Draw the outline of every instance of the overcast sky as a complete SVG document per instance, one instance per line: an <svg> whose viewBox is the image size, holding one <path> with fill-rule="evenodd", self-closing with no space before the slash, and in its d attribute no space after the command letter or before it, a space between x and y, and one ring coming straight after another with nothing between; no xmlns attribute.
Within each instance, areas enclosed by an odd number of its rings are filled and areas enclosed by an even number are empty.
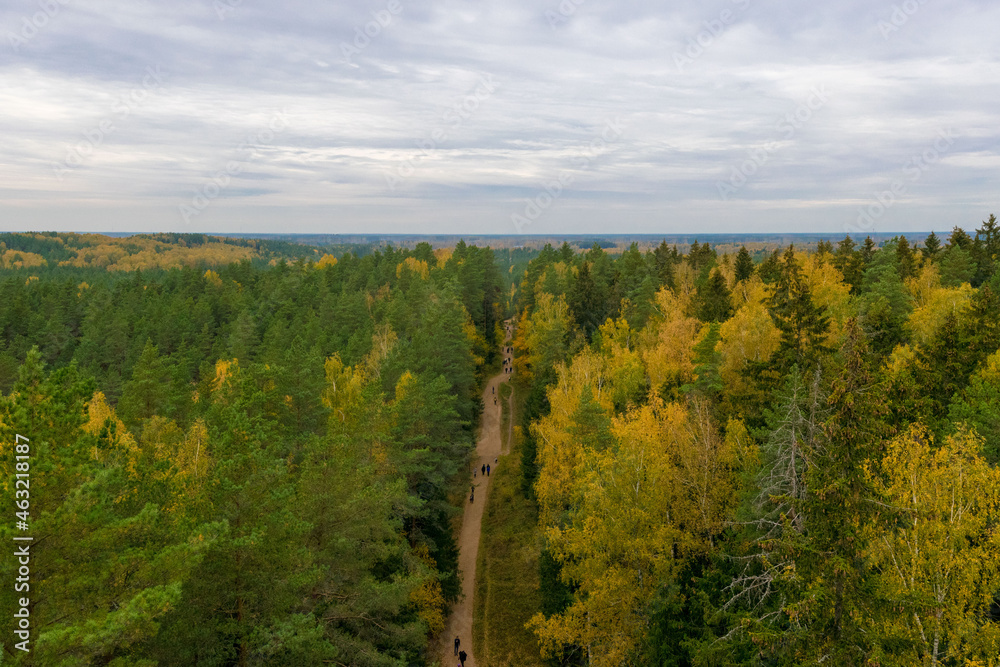
<svg viewBox="0 0 1000 667"><path fill-rule="evenodd" d="M7 0L0 7L0 230L272 232L527 233L847 232L973 229L992 212L1000 212L1000 3L990 0L678 1L661 10L646 1L570 0L437 1L167 0Z"/></svg>

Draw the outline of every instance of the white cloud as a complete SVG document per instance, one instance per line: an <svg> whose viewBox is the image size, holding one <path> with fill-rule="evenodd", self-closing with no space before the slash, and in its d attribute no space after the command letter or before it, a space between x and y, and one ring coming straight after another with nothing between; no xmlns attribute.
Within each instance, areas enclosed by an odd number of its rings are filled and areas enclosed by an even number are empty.
<svg viewBox="0 0 1000 667"><path fill-rule="evenodd" d="M391 20L371 29L389 2L281 3L230 2L223 18L206 2L184 0L174 3L68 2L44 27L0 56L0 183L0 228L204 229L211 231L400 231L508 233L510 213L565 169L574 174L573 183L532 227L531 232L633 230L645 232L838 229L944 127L956 132L956 143L879 223L904 230L939 228L941 219L972 225L986 215L997 186L1000 82L995 35L1000 9L986 0L923 4L887 36L878 21L891 20L894 5L845 0L812 6L789 2L680 2L658 11L641 2L583 2L553 25L560 3L446 1L428 6L402 0ZM187 225L176 212L279 110L287 111L289 123L203 213ZM720 201L716 185L755 148L778 146L730 200ZM817 85L826 87L830 99L789 133L781 120L799 109ZM580 166L579 156L615 117L626 127L610 148ZM31 5L0 9L0 33L18 36ZM122 111L122 103L147 89L142 82L150 66L163 72L163 83ZM673 56L700 38L701 50L680 71ZM88 153L58 179L56 167L91 142ZM370 35L347 61L342 48L368 26ZM413 167L394 189L385 180L402 166ZM475 97L483 76L495 82L495 91Z"/></svg>

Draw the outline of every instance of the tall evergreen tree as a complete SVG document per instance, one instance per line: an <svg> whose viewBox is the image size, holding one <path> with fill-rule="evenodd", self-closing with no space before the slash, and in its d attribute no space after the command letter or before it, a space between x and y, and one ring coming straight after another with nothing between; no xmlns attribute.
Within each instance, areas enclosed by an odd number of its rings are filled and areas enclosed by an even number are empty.
<svg viewBox="0 0 1000 667"><path fill-rule="evenodd" d="M925 239L922 254L926 260L931 260L935 259L941 250L942 245L939 238L933 230Z"/></svg>
<svg viewBox="0 0 1000 667"><path fill-rule="evenodd" d="M846 340L841 350L841 372L833 383L829 398L830 416L825 425L825 444L813 453L814 463L806 477L810 492L805 504L809 513L809 534L811 561L806 576L808 593L801 603L814 617L814 637L810 644L810 652L817 660L827 654L838 664L863 664L871 648L871 638L866 635L862 619L873 615L871 579L864 565L865 550L863 531L876 515L871 499L874 495L864 469L868 461L881 458L886 430L883 424L884 408L864 333L855 318L846 324ZM813 606L810 601L817 594L827 603Z"/></svg>
<svg viewBox="0 0 1000 667"><path fill-rule="evenodd" d="M850 286L852 294L860 293L862 280L861 259L850 236L846 236L838 245L833 257L833 265L844 275L844 282Z"/></svg>
<svg viewBox="0 0 1000 667"><path fill-rule="evenodd" d="M754 270L753 261L745 246L741 246L740 250L737 254L735 265L735 280L738 282L745 280L753 274Z"/></svg>
<svg viewBox="0 0 1000 667"><path fill-rule="evenodd" d="M995 215L991 214L988 220L984 221L982 227L977 230L975 241L976 252L974 258L977 264L977 273L974 284L977 286L989 281L996 271L997 263L1000 259L1000 226L997 221Z"/></svg>
<svg viewBox="0 0 1000 667"><path fill-rule="evenodd" d="M796 364L801 368L811 370L830 349L826 344L826 337L830 328L830 320L824 309L813 302L810 288L795 258L793 249L790 245L784 254L774 290L767 302L769 313L773 322L781 333L781 343L771 362L782 374Z"/></svg>
<svg viewBox="0 0 1000 667"><path fill-rule="evenodd" d="M574 320L581 329L585 337L589 340L593 333L603 321L599 319L604 311L604 305L591 274L589 262L584 261L580 268L567 299Z"/></svg>
<svg viewBox="0 0 1000 667"><path fill-rule="evenodd" d="M674 268L679 258L677 252L676 247L669 248L664 239L654 252L656 275L659 286L674 287Z"/></svg>
<svg viewBox="0 0 1000 667"><path fill-rule="evenodd" d="M718 269L712 271L708 281L698 289L699 311L699 318L706 322L724 322L732 316L733 310L730 291L726 283L726 279Z"/></svg>
<svg viewBox="0 0 1000 667"><path fill-rule="evenodd" d="M896 251L896 260L898 267L899 276L903 281L909 278L916 274L916 259L913 251L908 241L905 236L900 236L893 240L897 240Z"/></svg>

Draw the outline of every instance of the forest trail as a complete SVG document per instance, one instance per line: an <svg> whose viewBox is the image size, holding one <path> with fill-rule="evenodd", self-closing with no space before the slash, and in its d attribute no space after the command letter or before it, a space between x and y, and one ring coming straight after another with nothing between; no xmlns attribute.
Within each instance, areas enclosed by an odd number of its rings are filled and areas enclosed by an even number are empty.
<svg viewBox="0 0 1000 667"><path fill-rule="evenodd" d="M484 409L480 434L476 449L476 456L473 461L475 474L472 481L475 491L475 501L466 505L458 542L459 552L458 567L462 585L462 595L452 610L443 633L439 637L437 650L443 667L458 665L458 659L454 654L454 639L459 636L462 649L468 654L464 667L476 667L472 646L472 632L476 571L483 513L488 494L490 477L485 477L479 472L482 466L488 464L495 469L498 464L497 459L503 453L502 448L502 407L499 397L499 386L510 378L504 365L504 370L489 380L483 394ZM503 358L508 360L512 357L504 348ZM506 342L511 339L511 330L507 327Z"/></svg>

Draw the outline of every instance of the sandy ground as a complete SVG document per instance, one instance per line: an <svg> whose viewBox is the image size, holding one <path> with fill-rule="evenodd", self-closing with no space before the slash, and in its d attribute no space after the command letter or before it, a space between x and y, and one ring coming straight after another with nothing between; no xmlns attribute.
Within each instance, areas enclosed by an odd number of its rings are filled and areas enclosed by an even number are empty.
<svg viewBox="0 0 1000 667"><path fill-rule="evenodd" d="M462 585L462 596L453 608L445 629L438 639L438 651L443 667L458 665L458 659L454 654L454 640L456 636L461 640L461 647L467 654L465 667L476 667L472 646L472 630L476 568L480 539L483 512L488 495L490 477L481 475L481 465L488 464L493 468L499 465L497 458L503 453L509 453L509 445L502 453L502 407L499 400L500 385L511 378L505 371L489 380L484 392L484 411L474 464L476 475L473 479L475 490L474 501L466 504L458 544L460 552L458 564ZM503 356L509 360L511 356L505 352ZM507 340L512 338L508 329Z"/></svg>

